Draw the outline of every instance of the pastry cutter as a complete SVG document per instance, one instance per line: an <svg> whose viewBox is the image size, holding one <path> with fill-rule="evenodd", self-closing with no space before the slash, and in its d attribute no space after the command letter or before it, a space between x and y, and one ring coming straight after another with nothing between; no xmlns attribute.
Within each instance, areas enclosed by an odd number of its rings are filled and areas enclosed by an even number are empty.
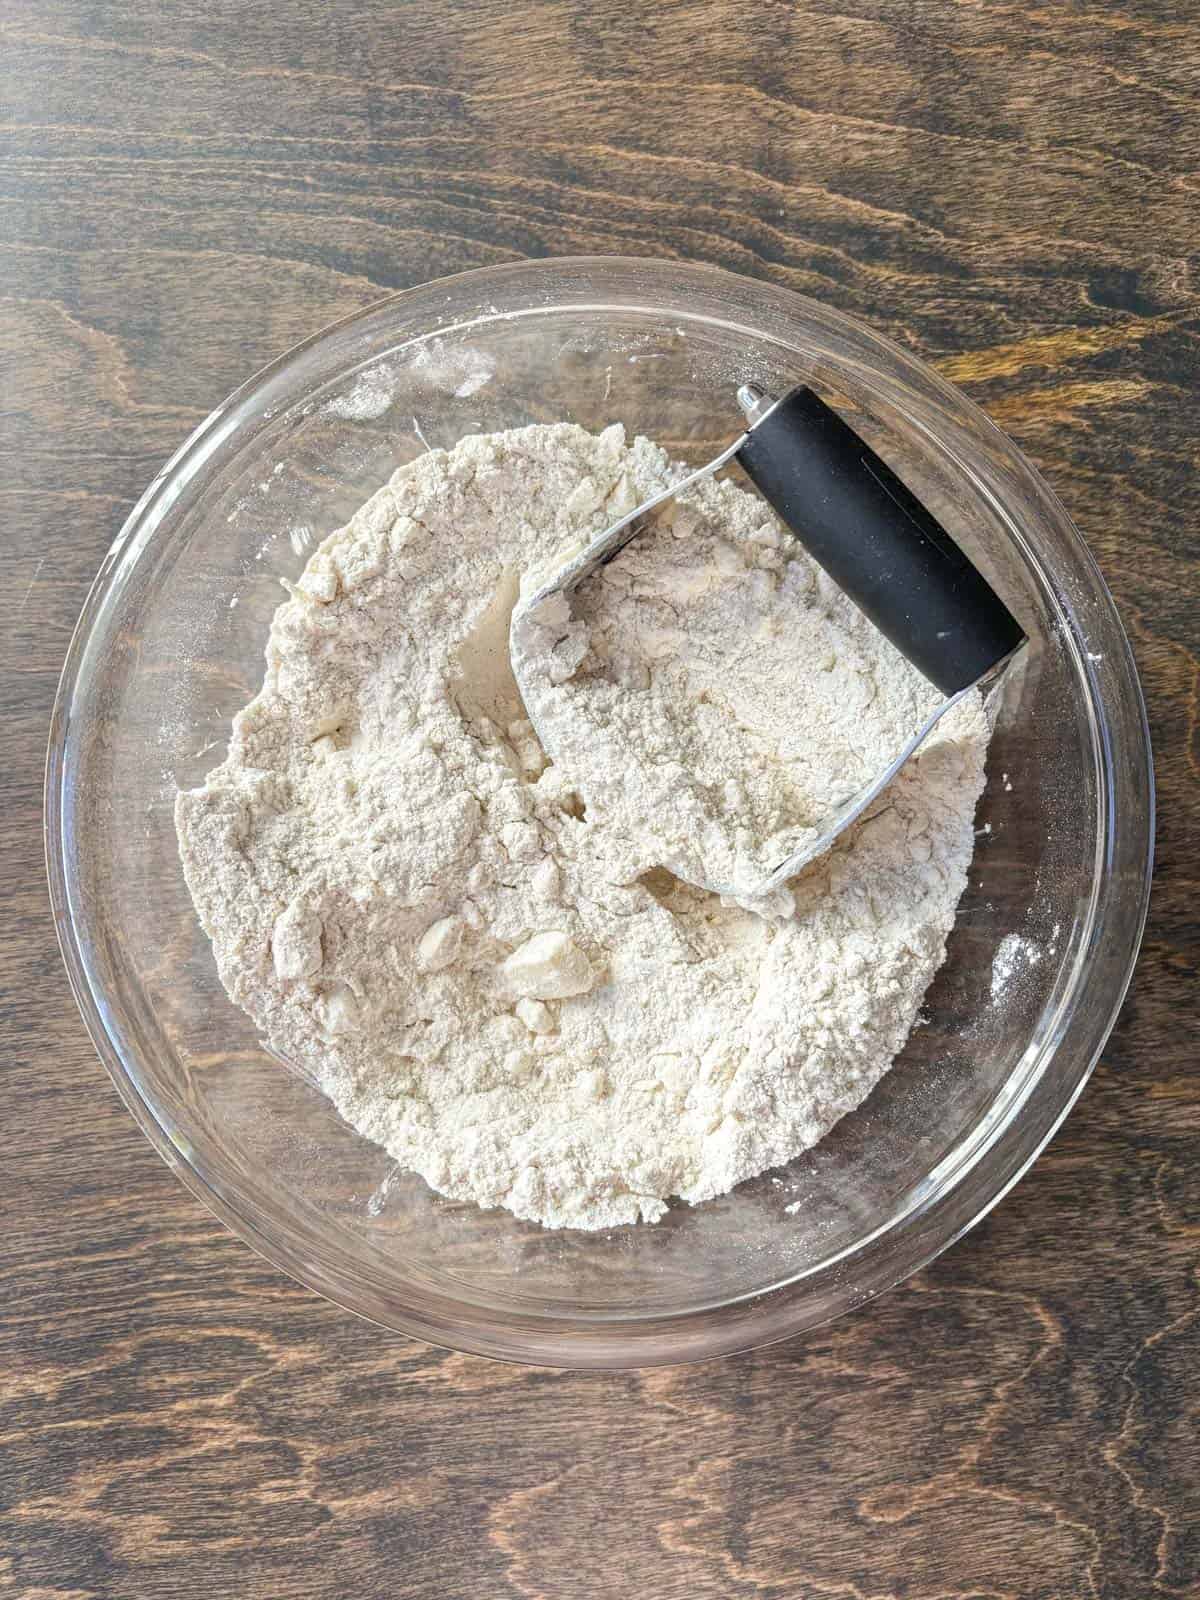
<svg viewBox="0 0 1200 1600"><path fill-rule="evenodd" d="M513 611L510 636L514 642L547 601L570 594L649 526L654 511L735 459L802 546L871 621L943 696L941 702L883 769L807 833L805 842L757 883L732 885L693 881L702 889L739 898L760 898L775 890L825 851L859 817L923 743L946 714L973 690L990 688L1026 638L1010 611L934 516L852 428L809 387L799 386L777 399L748 382L736 391L746 425L744 433L705 465L619 519L593 540L556 553L553 568L529 583ZM534 728L553 759L554 745L533 716Z"/></svg>

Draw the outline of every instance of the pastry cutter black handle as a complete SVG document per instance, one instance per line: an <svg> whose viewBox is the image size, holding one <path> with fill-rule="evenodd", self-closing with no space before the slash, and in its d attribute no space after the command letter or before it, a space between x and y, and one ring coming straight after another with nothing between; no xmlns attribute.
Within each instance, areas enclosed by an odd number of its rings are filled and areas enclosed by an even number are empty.
<svg viewBox="0 0 1200 1600"><path fill-rule="evenodd" d="M748 384L738 394L751 426L736 454L740 464L804 547L881 631L942 693L949 697L979 680L1023 643L1024 633L1008 609L934 516L841 417L807 387L801 385L776 402Z"/></svg>

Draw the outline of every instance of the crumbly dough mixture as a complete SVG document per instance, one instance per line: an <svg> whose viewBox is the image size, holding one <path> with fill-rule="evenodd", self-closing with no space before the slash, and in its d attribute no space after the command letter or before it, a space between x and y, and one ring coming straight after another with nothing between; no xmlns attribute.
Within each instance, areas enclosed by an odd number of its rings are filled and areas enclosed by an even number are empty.
<svg viewBox="0 0 1200 1600"><path fill-rule="evenodd" d="M864 1099L903 1045L943 954L970 860L989 728L977 698L958 706L862 821L765 908L749 909L684 885L668 870L689 838L700 841L696 860L751 867L836 792L900 740L928 702L928 687L823 578L757 498L728 483L701 485L585 588L550 640L549 715L566 719L568 759L549 764L526 716L508 660L508 621L522 575L683 474L653 443L556 424L467 439L406 466L314 554L271 628L263 690L236 718L227 759L176 804L185 876L226 987L277 1051L316 1080L348 1121L441 1192L553 1226L597 1228L662 1216L669 1196L697 1203L805 1150Z"/></svg>

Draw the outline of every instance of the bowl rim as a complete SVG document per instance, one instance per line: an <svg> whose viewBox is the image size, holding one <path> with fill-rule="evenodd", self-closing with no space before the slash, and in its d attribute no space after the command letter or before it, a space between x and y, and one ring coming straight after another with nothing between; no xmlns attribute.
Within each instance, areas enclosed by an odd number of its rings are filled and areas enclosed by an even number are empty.
<svg viewBox="0 0 1200 1600"><path fill-rule="evenodd" d="M132 509L102 560L68 644L50 721L44 794L44 845L55 930L71 987L95 1048L123 1101L163 1160L222 1222L267 1260L315 1292L382 1326L438 1345L533 1365L613 1369L707 1359L790 1337L865 1303L927 1265L986 1216L1034 1163L1077 1100L1112 1030L1133 974L1148 910L1154 854L1154 770L1146 708L1129 641L1099 567L1071 519L1031 463L970 398L923 362L865 323L801 294L712 266L649 257L576 256L503 263L435 279L386 296L325 326L263 366L209 413L157 472ZM1013 1139L1020 1109L1036 1095L1082 996L1084 957L1094 937L1104 873L1094 874L1087 914L1089 924L1069 979L1046 1008L1054 1013L1038 1052L1040 1072L1026 1071L1006 1120L962 1158L945 1186L893 1216L840 1253L773 1285L720 1303L718 1324L709 1307L623 1316L499 1315L422 1288L423 1303L399 1305L385 1296L361 1294L362 1284L298 1249L248 1203L237 1205L188 1160L107 1026L103 991L89 967L76 926L67 856L68 741L74 697L98 625L181 490L225 439L238 433L238 412L288 374L305 353L347 330L394 316L436 289L449 292L512 278L552 279L564 272L650 278L678 293L680 282L741 285L758 297L866 340L902 370L910 370L993 440L1008 462L1021 470L1068 542L1121 655L1115 682L1127 699L1133 732L1123 756L1146 785L1143 837L1132 842L1141 882L1106 1007L1098 1009L1074 1079L1042 1111L1036 1135L1008 1154L995 1180L965 1208L952 1206L984 1154ZM1113 773L1119 759L1090 664L1072 626L1063 630L1087 695L1101 808L1096 852L1111 850ZM796 1290L816 1273L833 1272L841 1302L821 1315L805 1317ZM881 1272L880 1250L898 1227L920 1222L919 1242L896 1273ZM570 301L573 308L632 310L636 301ZM518 315L565 309L559 299Z"/></svg>

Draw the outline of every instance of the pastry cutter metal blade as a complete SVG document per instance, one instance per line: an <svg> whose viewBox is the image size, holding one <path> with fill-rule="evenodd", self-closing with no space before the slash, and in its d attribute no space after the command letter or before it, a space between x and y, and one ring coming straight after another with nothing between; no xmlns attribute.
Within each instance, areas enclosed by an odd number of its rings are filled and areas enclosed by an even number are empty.
<svg viewBox="0 0 1200 1600"><path fill-rule="evenodd" d="M553 566L527 584L513 612L509 636L514 646L548 600L570 594L647 528L656 509L735 459L802 546L902 654L942 693L942 701L883 770L842 803L765 877L751 884L722 884L688 879L704 890L747 900L768 895L822 854L859 817L925 741L943 717L973 689L989 689L1026 638L1008 608L933 515L851 427L809 387L798 386L777 400L749 382L736 392L747 425L743 433L709 462L619 519L592 541L556 552ZM555 742L530 711L535 730L553 759ZM521 650L512 649L519 687Z"/></svg>

